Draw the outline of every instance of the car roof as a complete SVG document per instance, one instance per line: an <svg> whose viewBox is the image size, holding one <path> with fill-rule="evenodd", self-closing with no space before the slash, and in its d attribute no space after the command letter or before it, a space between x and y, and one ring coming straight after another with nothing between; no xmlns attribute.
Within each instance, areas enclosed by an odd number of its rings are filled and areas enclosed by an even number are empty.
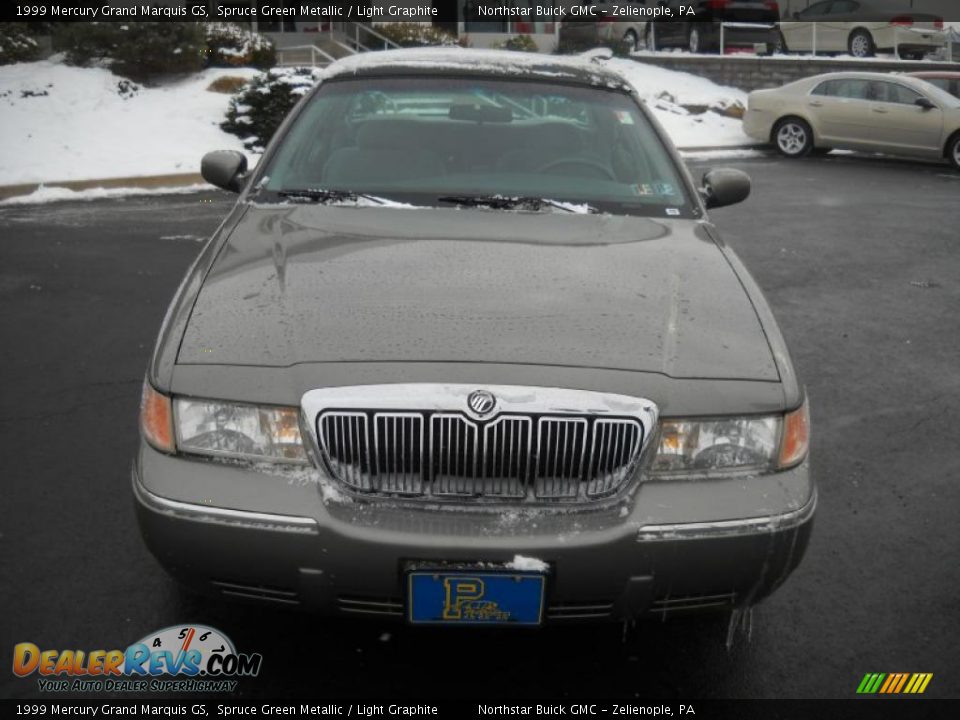
<svg viewBox="0 0 960 720"><path fill-rule="evenodd" d="M338 79L347 76L460 76L464 75L572 83L630 91L631 87L623 76L605 67L603 63L611 54L609 50L595 51L573 56L560 56L501 50L485 50L454 47L430 47L380 51L363 53L344 58L328 66L322 76L323 80Z"/></svg>
<svg viewBox="0 0 960 720"><path fill-rule="evenodd" d="M919 86L922 79L905 74L901 74L878 72L863 72L849 71L847 72L841 72L827 73L809 77L797 82L802 83L817 84L821 82L832 80L855 79L863 80L888 81L900 80L911 86Z"/></svg>

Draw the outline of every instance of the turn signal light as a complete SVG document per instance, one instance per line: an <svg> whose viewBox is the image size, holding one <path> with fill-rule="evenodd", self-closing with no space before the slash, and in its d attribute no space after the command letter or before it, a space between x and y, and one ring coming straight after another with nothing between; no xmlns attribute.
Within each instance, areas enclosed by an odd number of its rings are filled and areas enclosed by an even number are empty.
<svg viewBox="0 0 960 720"><path fill-rule="evenodd" d="M809 433L810 435L808 405L805 398L803 405L796 410L784 416L783 431L779 462L780 469L789 468L802 462L807 455L809 447Z"/></svg>
<svg viewBox="0 0 960 720"><path fill-rule="evenodd" d="M170 398L153 389L149 382L145 381L142 392L140 414L140 426L143 437L153 447L164 452L171 453L175 451L172 416L172 407Z"/></svg>

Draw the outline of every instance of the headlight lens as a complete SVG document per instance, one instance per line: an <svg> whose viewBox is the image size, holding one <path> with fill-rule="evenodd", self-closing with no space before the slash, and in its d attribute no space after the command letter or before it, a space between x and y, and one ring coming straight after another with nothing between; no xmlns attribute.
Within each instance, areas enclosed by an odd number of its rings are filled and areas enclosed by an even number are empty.
<svg viewBox="0 0 960 720"><path fill-rule="evenodd" d="M694 420L662 420L659 448L650 469L655 473L665 475L695 475L713 471L738 470L749 471L781 470L795 466L805 459L809 446L809 421L808 406L805 400L800 408L784 415Z"/></svg>
<svg viewBox="0 0 960 720"><path fill-rule="evenodd" d="M176 398L174 408L178 451L197 454L257 461L307 463L307 458L300 432L297 409L288 407L270 407L183 398Z"/></svg>
<svg viewBox="0 0 960 720"><path fill-rule="evenodd" d="M653 472L694 474L702 471L755 468L760 470L769 468L776 459L779 445L781 419L776 416L765 417L694 420L666 420L662 423L660 443L652 468Z"/></svg>

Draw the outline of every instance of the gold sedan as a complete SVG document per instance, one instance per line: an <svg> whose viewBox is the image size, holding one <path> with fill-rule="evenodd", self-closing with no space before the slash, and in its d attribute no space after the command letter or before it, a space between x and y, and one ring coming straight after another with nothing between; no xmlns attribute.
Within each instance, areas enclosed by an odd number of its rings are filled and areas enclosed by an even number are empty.
<svg viewBox="0 0 960 720"><path fill-rule="evenodd" d="M773 143L780 153L792 159L836 149L845 149L929 158L945 158L960 170L960 99L923 80L900 75L846 72L817 75L774 89L755 91L749 95L748 109L744 117L744 132L757 140Z"/></svg>

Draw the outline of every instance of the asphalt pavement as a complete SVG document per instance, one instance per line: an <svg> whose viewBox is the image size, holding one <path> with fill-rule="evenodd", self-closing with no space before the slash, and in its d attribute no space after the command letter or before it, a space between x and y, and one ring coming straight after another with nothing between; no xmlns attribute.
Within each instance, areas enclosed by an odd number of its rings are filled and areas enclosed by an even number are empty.
<svg viewBox="0 0 960 720"><path fill-rule="evenodd" d="M820 505L812 541L802 566L776 594L754 610L751 628L741 627L730 638L724 621L643 622L625 637L621 627L560 628L510 633L427 631L381 622L334 621L295 612L193 598L176 589L141 543L132 509L128 469L137 439L136 415L144 367L169 299L183 274L231 204L231 195L212 193L0 208L0 453L3 469L0 510L0 655L6 668L15 643L29 641L45 648L122 648L153 630L188 622L207 623L227 633L242 651L264 654L261 676L240 682L240 697L351 696L368 698L519 697L564 698L851 697L866 672L933 672L927 697L960 697L960 443L957 429L960 419L960 175L943 166L842 155L791 162L769 157L711 162L745 169L754 179L754 194L745 204L713 212L713 219L768 295L811 399L813 430L812 466L820 485ZM20 680L0 669L0 697L39 697L36 679Z"/></svg>

